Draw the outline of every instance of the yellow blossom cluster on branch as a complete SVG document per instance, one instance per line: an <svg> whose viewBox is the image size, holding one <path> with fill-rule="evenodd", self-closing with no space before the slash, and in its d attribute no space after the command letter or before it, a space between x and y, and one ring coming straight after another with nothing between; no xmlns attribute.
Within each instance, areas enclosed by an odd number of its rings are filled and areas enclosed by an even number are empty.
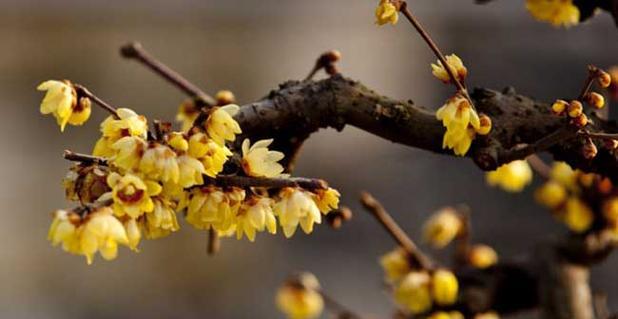
<svg viewBox="0 0 618 319"><path fill-rule="evenodd" d="M221 237L235 234L238 239L245 237L254 242L257 233L264 232L275 234L280 226L286 237L291 237L299 226L307 234L312 233L314 225L322 223L322 217L338 207L340 193L319 183L307 189L285 181L290 177L283 173L284 167L278 162L285 158L283 153L269 149L273 140L260 140L252 143L246 138L240 147L233 143L242 129L233 117L240 109L235 104L190 109L197 104L184 102L181 106L177 118L182 125L182 131L171 131L171 124L155 121L153 131L149 130L148 120L131 109L106 107L114 112L100 124L101 135L90 155L71 168L63 182L68 199L80 202L83 206L71 211L57 211L48 236L54 245L62 244L64 251L85 256L90 264L97 251L107 260L116 258L119 243L137 251L141 238L158 239L179 230L178 214L186 212L186 221L197 229L216 231ZM79 107L77 90L67 81L48 81L38 86L48 91L41 105L41 112L54 114L62 130L66 124L81 124L87 119ZM218 178L227 169L225 178L242 177L245 183L218 185ZM282 182L281 186L252 184L253 179L270 179ZM217 101L233 101L231 92L217 93ZM236 153L238 160L232 160Z"/></svg>
<svg viewBox="0 0 618 319"><path fill-rule="evenodd" d="M448 100L436 113L436 118L441 121L446 129L443 139L443 148L453 149L456 155L463 156L468 152L476 135L486 135L490 133L492 125L491 119L486 115L482 114L478 114L466 93L462 91L458 91L455 95ZM450 71L450 74L441 61L436 64L432 64L432 68L434 76L445 83L458 83L463 86L468 72L461 59L455 55L450 55L445 58ZM451 78L451 74L456 78Z"/></svg>
<svg viewBox="0 0 618 319"><path fill-rule="evenodd" d="M574 170L567 164L563 162L555 162L552 168L548 181L535 191L537 201L552 211L553 215L573 232L578 233L586 233L592 231L597 231L606 235L611 239L618 240L618 192L608 178L595 174L582 172L578 170Z"/></svg>

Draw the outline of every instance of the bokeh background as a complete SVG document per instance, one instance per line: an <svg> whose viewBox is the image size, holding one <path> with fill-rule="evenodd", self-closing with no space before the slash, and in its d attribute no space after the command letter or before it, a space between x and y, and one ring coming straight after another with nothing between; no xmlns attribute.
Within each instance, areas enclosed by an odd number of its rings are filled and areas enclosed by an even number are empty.
<svg viewBox="0 0 618 319"><path fill-rule="evenodd" d="M324 288L343 303L358 311L387 317L393 306L381 287L382 274L376 258L393 247L393 242L357 203L359 190L368 190L381 200L413 238L420 241L419 231L424 218L442 205L468 203L473 210L474 240L495 245L503 259L525 256L537 242L565 231L531 200L531 190L513 196L485 186L483 174L468 160L442 156L390 143L348 126L341 134L328 129L311 137L298 164L297 175L325 178L343 193L342 201L355 211L354 219L337 232L324 225L309 236L298 234L291 240L261 234L256 242L224 240L221 253L212 258L206 255L206 235L183 223L183 230L164 240L143 242L139 255L122 249L118 260L87 266L84 260L51 247L45 239L52 209L73 206L64 200L60 182L69 164L60 157L65 148L88 153L98 134L98 123L105 114L97 110L88 125L61 133L52 119L39 116L38 107L42 95L34 89L41 80L67 78L80 82L115 105L130 107L153 118L172 118L183 95L142 67L119 57L117 48L129 40L140 40L148 50L207 90L232 89L241 102L254 101L285 80L304 77L321 51L338 48L344 55L340 66L343 73L389 95L437 108L451 91L432 78L429 65L435 58L406 23L378 28L373 23L374 0L176 0L103 1L87 0L0 0L0 142L3 146L0 169L0 217L0 318L281 318L272 301L277 286L291 271L308 270L318 275ZM473 5L472 0L412 1L412 7L446 52L458 52L470 69L470 84L500 89L511 84L521 93L548 100L578 93L588 63L607 66L618 62L618 31L607 14L566 32L532 20L525 11L523 1L499 1L487 6ZM617 257L613 257L603 266L594 269L593 288L610 293L610 306L618 308ZM536 318L534 312L519 317ZM438 253L444 259L449 253Z"/></svg>

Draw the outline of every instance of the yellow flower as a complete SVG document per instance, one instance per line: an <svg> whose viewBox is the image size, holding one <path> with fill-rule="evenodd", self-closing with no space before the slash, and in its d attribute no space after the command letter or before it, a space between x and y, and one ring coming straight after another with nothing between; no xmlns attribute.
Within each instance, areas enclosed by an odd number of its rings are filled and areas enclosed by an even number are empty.
<svg viewBox="0 0 618 319"><path fill-rule="evenodd" d="M312 199L310 193L300 189L287 187L282 189L279 193L279 199L273 207L275 213L278 217L285 236L288 238L292 236L296 230L299 223L305 234L310 234L313 230L314 223L321 224L321 218L320 210Z"/></svg>
<svg viewBox="0 0 618 319"><path fill-rule="evenodd" d="M234 120L233 116L237 114L239 110L239 106L232 104L230 104L225 106L216 108L209 116L205 124L206 130L211 139L220 145L224 145L225 141L234 141L236 135L242 132L238 123Z"/></svg>
<svg viewBox="0 0 618 319"><path fill-rule="evenodd" d="M96 143L93 149L92 154L95 156L107 158L111 158L115 156L116 154L116 150L112 147L114 143L116 140L111 138L105 137L101 137Z"/></svg>
<svg viewBox="0 0 618 319"><path fill-rule="evenodd" d="M213 178L222 171L229 157L233 155L231 151L224 145L220 145L208 138L207 134L201 133L197 133L190 136L189 143L188 154L191 156L196 158L201 161L205 169L205 174Z"/></svg>
<svg viewBox="0 0 618 319"><path fill-rule="evenodd" d="M124 171L128 171L136 169L140 163L142 156L147 145L145 140L139 137L133 136L128 136L120 139L114 143L111 147L116 155L112 159L112 163Z"/></svg>
<svg viewBox="0 0 618 319"><path fill-rule="evenodd" d="M453 74L460 82L464 81L467 75L467 69L460 58L457 55L453 54L445 57L448 65ZM445 83L452 82L450 76L448 72L439 59L436 64L431 64L432 70L433 75L437 78Z"/></svg>
<svg viewBox="0 0 618 319"><path fill-rule="evenodd" d="M229 232L231 227L235 226L235 217L238 213L245 196L245 190L238 188L233 188L225 192L215 187L211 186L193 190L188 204L186 221L198 229L208 229L212 228L220 232Z"/></svg>
<svg viewBox="0 0 618 319"><path fill-rule="evenodd" d="M124 136L137 136L145 139L148 129L146 117L137 114L133 110L126 108L118 108L116 111L118 118L110 116L101 123L101 131L104 137L107 137L113 141L114 141Z"/></svg>
<svg viewBox="0 0 618 319"><path fill-rule="evenodd" d="M554 162L551 169L550 174L550 179L557 182L562 185L569 189L573 189L576 188L577 176L576 172L567 164L564 162Z"/></svg>
<svg viewBox="0 0 618 319"><path fill-rule="evenodd" d="M428 311L432 305L432 299L430 290L431 280L430 275L423 271L415 271L407 274L395 289L394 294L395 301L400 305L413 314L419 314Z"/></svg>
<svg viewBox="0 0 618 319"><path fill-rule="evenodd" d="M175 150L181 152L186 152L189 148L189 143L186 139L183 133L177 132L173 132L169 134L168 138L168 142L169 146L173 148Z"/></svg>
<svg viewBox="0 0 618 319"><path fill-rule="evenodd" d="M242 165L243 169L247 175L257 177L278 177L284 170L283 166L277 162L284 158L283 152L271 151L267 148L273 141L274 139L260 140L250 146L250 139L245 139L242 144Z"/></svg>
<svg viewBox="0 0 618 319"><path fill-rule="evenodd" d="M579 199L575 197L572 197L567 200L564 214L563 218L564 222L572 232L580 233L584 232L589 229L592 224L594 217L592 210L584 203Z"/></svg>
<svg viewBox="0 0 618 319"><path fill-rule="evenodd" d="M534 18L540 21L547 22L557 27L563 26L568 27L578 24L580 19L580 12L577 6L573 2L572 0L526 0L526 8Z"/></svg>
<svg viewBox="0 0 618 319"><path fill-rule="evenodd" d="M154 207L153 211L145 214L144 232L147 239L155 239L164 237L180 229L177 219L176 213L172 207L172 202L162 199L154 199Z"/></svg>
<svg viewBox="0 0 618 319"><path fill-rule="evenodd" d="M498 256L495 250L489 246L485 245L473 245L468 253L468 260L471 266L476 268L483 269L487 268L496 264L498 260Z"/></svg>
<svg viewBox="0 0 618 319"><path fill-rule="evenodd" d="M290 319L307 319L316 318L322 313L324 306L324 301L319 291L320 287L316 277L311 274L306 273L302 275L301 283L287 283L281 286L277 292L276 297L276 303L279 310L285 314Z"/></svg>
<svg viewBox="0 0 618 319"><path fill-rule="evenodd" d="M178 112L176 116L176 121L182 124L182 132L188 132L192 127L200 112L199 108L195 104L194 99L186 99L179 107Z"/></svg>
<svg viewBox="0 0 618 319"><path fill-rule="evenodd" d="M94 254L98 251L105 260L114 260L117 256L117 252L118 244L128 245L129 243L126 231L123 225L113 214L112 208L105 207L89 214L83 224L79 227L78 232L80 247L80 253L86 256L88 265L92 263Z"/></svg>
<svg viewBox="0 0 618 319"><path fill-rule="evenodd" d="M79 216L77 214L68 212L63 210L59 210L54 213L54 217L48 233L48 239L54 247L62 243L63 250L75 254L79 254L79 243L76 231L76 224L71 220L79 220Z"/></svg>
<svg viewBox="0 0 618 319"><path fill-rule="evenodd" d="M141 240L141 233L137 220L132 218L125 221L123 225L125 229L127 235L128 243L129 248L134 251L138 251L138 247L139 243Z"/></svg>
<svg viewBox="0 0 618 319"><path fill-rule="evenodd" d="M198 160L194 158L187 155L182 155L177 158L177 162L179 167L179 175L178 184L184 188L191 187L191 186L203 184L203 174L207 174L203 164Z"/></svg>
<svg viewBox="0 0 618 319"><path fill-rule="evenodd" d="M152 143L146 150L143 155L139 164L139 170L149 178L154 180L158 180L165 183L165 182L178 183L180 176L180 169L176 154L172 149L167 146L156 143Z"/></svg>
<svg viewBox="0 0 618 319"><path fill-rule="evenodd" d="M323 214L327 214L331 211L339 207L339 201L340 193L335 189L329 187L325 191L324 189L320 189L315 192L314 200L319 209Z"/></svg>
<svg viewBox="0 0 618 319"><path fill-rule="evenodd" d="M557 182L550 180L538 189L537 189L535 193L535 197L538 202L551 209L554 209L561 205L566 200L567 196L567 191L563 185Z"/></svg>
<svg viewBox="0 0 618 319"><path fill-rule="evenodd" d="M516 160L503 165L496 170L486 174L486 181L492 186L498 185L506 191L511 192L519 192L532 181L533 175L531 168L526 160Z"/></svg>
<svg viewBox="0 0 618 319"><path fill-rule="evenodd" d="M438 269L433 273L432 278L432 288L431 290L433 299L437 305L444 306L451 305L455 303L457 299L458 293L458 282L456 276L451 272L447 270L443 269Z"/></svg>
<svg viewBox="0 0 618 319"><path fill-rule="evenodd" d="M442 248L449 244L459 233L463 226L462 220L454 209L448 207L440 210L430 217L423 227L424 239L435 247Z"/></svg>
<svg viewBox="0 0 618 319"><path fill-rule="evenodd" d="M108 184L112 189L112 198L114 202L114 211L119 216L127 215L132 218L136 218L145 213L153 211L154 205L151 196L155 196L161 193L162 188L158 183L147 180L143 180L136 175L129 173L123 176L116 173L111 173L107 179Z"/></svg>
<svg viewBox="0 0 618 319"><path fill-rule="evenodd" d="M255 239L256 232L261 232L267 229L269 233L274 234L276 233L276 219L272 210L273 200L267 197L262 197L252 196L245 201L235 217L236 233L237 239L241 239L244 233L252 243Z"/></svg>
<svg viewBox="0 0 618 319"><path fill-rule="evenodd" d="M444 106L437 110L436 114L436 118L442 121L443 125L446 129L443 139L443 143L442 147L453 149L455 154L461 156L465 155L469 149L476 134L476 131L482 130L480 123L480 118L467 99L457 94L456 96L448 100Z"/></svg>
<svg viewBox="0 0 618 319"><path fill-rule="evenodd" d="M395 25L398 21L398 11L397 7L388 0L380 0L380 2L375 10L376 24L383 25L389 23Z"/></svg>
<svg viewBox="0 0 618 319"><path fill-rule="evenodd" d="M384 255L380 258L380 263L385 273L387 280L392 283L398 281L411 271L407 253L403 249L397 248L388 253Z"/></svg>
<svg viewBox="0 0 618 319"><path fill-rule="evenodd" d="M91 112L91 101L87 98L77 99L77 94L72 84L68 81L61 81L49 80L40 84L36 89L40 91L46 91L46 94L40 106L40 112L43 114L52 114L56 119L61 131L64 131L66 124L77 125L81 125L89 119Z"/></svg>

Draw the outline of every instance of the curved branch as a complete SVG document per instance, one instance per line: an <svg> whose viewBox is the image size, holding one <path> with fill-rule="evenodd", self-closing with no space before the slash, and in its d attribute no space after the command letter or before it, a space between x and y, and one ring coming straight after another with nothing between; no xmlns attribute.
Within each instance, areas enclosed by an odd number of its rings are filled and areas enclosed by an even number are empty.
<svg viewBox="0 0 618 319"><path fill-rule="evenodd" d="M259 138L275 138L273 147L289 155L295 154L302 142L320 128L331 127L341 131L348 124L394 142L438 153L452 155L452 151L442 149L443 126L435 117L434 112L419 106L410 101L405 102L380 95L360 83L338 75L319 81L290 81L282 84L278 90L274 90L263 100L243 106L235 117L242 127L244 137ZM574 129L567 129L566 119L551 114L549 105L518 94L511 87L501 92L481 88L474 90L471 96L478 110L491 116L493 124L493 131L486 137L478 136L467 156L473 159L482 170L490 170L516 159L523 159L532 154L548 150L558 160L563 160L575 167L587 171L600 173L618 181L618 162L615 156L602 148L594 160L585 159L581 151L583 140ZM587 126L589 132L618 132L618 127L599 118L594 113L589 116L592 123Z"/></svg>

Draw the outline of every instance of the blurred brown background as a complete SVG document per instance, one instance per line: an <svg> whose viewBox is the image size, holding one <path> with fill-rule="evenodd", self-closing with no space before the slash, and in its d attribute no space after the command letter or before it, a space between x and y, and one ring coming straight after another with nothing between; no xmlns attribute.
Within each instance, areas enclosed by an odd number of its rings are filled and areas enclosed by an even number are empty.
<svg viewBox="0 0 618 319"><path fill-rule="evenodd" d="M172 118L183 95L137 64L120 59L117 47L130 40L140 40L152 53L207 90L232 89L242 102L254 101L284 80L303 78L320 52L335 48L343 52L342 72L384 93L437 108L450 91L432 78L429 65L435 58L406 23L379 28L372 23L376 0L192 0L86 1L0 0L0 86L2 162L0 167L2 214L0 226L0 318L279 318L273 302L274 290L289 272L308 269L318 275L324 288L353 310L385 316L392 310L388 296L380 290L382 274L376 259L394 245L390 239L356 202L360 189L372 190L417 241L421 222L431 211L445 204L469 203L473 210L475 240L495 245L503 259L525 255L540 239L565 231L531 200L530 190L521 195L509 195L485 186L483 175L470 161L441 156L396 145L348 127L341 134L330 130L318 133L306 144L296 174L324 178L342 191L344 203L353 207L356 217L339 232L321 226L310 236L299 234L290 240L261 234L255 243L224 240L221 254L211 259L206 254L206 235L187 226L167 239L143 243L139 255L122 249L118 260L87 266L84 260L51 247L45 239L52 209L72 206L64 200L60 182L68 165L60 156L64 148L88 152L98 134L98 123L105 115L98 110L84 128L71 127L62 135L52 119L40 116L37 109L42 95L34 90L41 80L67 78L82 83L113 104L130 107L153 118ZM572 95L579 90L588 63L607 66L618 62L618 31L606 14L567 32L533 21L526 13L522 1L503 0L487 6L474 6L471 0L412 1L412 6L446 52L457 52L471 70L470 84L500 89L512 84L519 92L547 100ZM617 257L594 271L594 288L610 293L611 306L618 308Z"/></svg>

